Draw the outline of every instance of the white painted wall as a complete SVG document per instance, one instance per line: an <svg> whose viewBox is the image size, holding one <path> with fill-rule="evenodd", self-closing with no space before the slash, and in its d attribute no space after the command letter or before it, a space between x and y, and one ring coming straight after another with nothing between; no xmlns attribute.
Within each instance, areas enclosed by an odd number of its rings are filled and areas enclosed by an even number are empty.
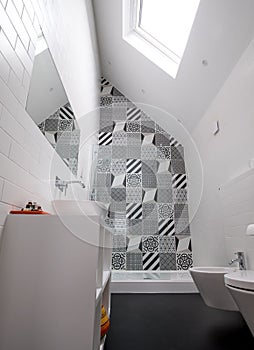
<svg viewBox="0 0 254 350"><path fill-rule="evenodd" d="M254 125L254 101L253 97L254 85L254 40L244 53L234 69L232 73L195 129L192 135L198 147L202 159L204 172L204 189L203 196L199 210L191 225L193 241L194 262L199 265L222 265L227 264L228 257L227 254L229 241L225 238L230 236L229 232L224 231L225 221L225 212L223 209L219 188L232 179L245 172L249 169L249 160L254 157L254 139L253 135ZM215 137L212 132L213 124L218 119L220 123L220 131ZM254 250L247 252L249 264L254 267ZM254 247L254 236L247 242ZM232 253L234 249L234 243L230 244ZM238 231L239 235L244 233ZM245 224L242 220L240 224ZM254 209L252 212L254 217Z"/></svg>
<svg viewBox="0 0 254 350"><path fill-rule="evenodd" d="M97 26L103 76L110 81L132 101L151 105L164 110L181 120L183 124L190 131L202 117L243 52L246 48L254 34L254 23L253 18L254 4L252 0L241 1L237 0L201 0L197 15L176 80L172 78L138 51L127 43L122 37L122 3L126 0L94 0L96 22ZM208 60L208 66L202 66L202 59Z"/></svg>
<svg viewBox="0 0 254 350"><path fill-rule="evenodd" d="M60 192L54 189L54 180L56 175L63 179L68 179L72 176L69 170L47 141L25 110L25 104L32 70L37 36L34 28L38 28L38 22L37 15L42 22L44 17L37 8L36 16L30 0L19 1L13 0L1 0L0 5L0 144L0 234L4 224L5 218L10 209L24 206L27 200L38 201L46 211L52 212L51 199L61 198ZM75 112L80 116L88 110L93 109L96 104L98 73L94 51L96 44L91 42L95 35L90 32L90 21L87 16L91 14L90 2L76 1L75 6L68 0L54 3L54 8L49 8L40 1L42 8L50 23L55 23L55 27L44 24L44 28L47 28L47 38L57 58L57 64L60 75L64 80L64 86ZM56 54L57 49L63 44L62 50ZM68 22L72 21L76 25L68 26ZM72 193L68 190L68 198L72 197ZM80 56L76 55L80 49ZM83 193L79 189L77 194ZM96 125L95 119L92 125ZM59 9L61 4L61 14ZM72 43L69 45L72 37Z"/></svg>

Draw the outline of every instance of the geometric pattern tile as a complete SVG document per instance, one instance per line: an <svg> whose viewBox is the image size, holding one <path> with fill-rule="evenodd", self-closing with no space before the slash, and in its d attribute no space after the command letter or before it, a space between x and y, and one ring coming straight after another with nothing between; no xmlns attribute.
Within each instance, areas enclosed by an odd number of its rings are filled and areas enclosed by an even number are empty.
<svg viewBox="0 0 254 350"><path fill-rule="evenodd" d="M129 270L134 270L132 271L139 270L143 270L143 264L142 257L143 259L142 253L139 253L127 252L126 257L126 269Z"/></svg>
<svg viewBox="0 0 254 350"><path fill-rule="evenodd" d="M160 266L160 264L159 253L154 253L146 252L148 253L143 253L143 270L159 270Z"/></svg>
<svg viewBox="0 0 254 350"><path fill-rule="evenodd" d="M176 253L160 253L160 270L176 270Z"/></svg>
<svg viewBox="0 0 254 350"><path fill-rule="evenodd" d="M102 107L100 113L99 146L97 157L97 173L94 192L94 197L109 206L105 221L108 228L114 235L113 243L112 269L140 270L169 270L184 269L192 257L191 239L190 235L187 192L187 178L184 159L184 150L181 144L156 123L145 113L130 101L107 80L102 77L101 84L101 98L100 103ZM72 167L77 167L77 162L74 157L78 154L79 137L72 148L65 147L70 143L72 123L66 122L62 123L63 134L56 134L54 130L56 122L52 122L51 131L46 131L45 123L40 125L40 131L49 133L53 143L61 138L62 153L67 164L73 163ZM69 131L70 135L63 135ZM57 114L53 119L58 119Z"/></svg>
<svg viewBox="0 0 254 350"><path fill-rule="evenodd" d="M182 253L178 254L177 252L176 260L177 266L177 270L187 270L191 267L193 266L193 262L192 255L191 253Z"/></svg>
<svg viewBox="0 0 254 350"><path fill-rule="evenodd" d="M117 252L113 252L112 255L112 266L114 270L125 270L126 268L126 253Z"/></svg>
<svg viewBox="0 0 254 350"><path fill-rule="evenodd" d="M174 221L173 219L163 219L159 221L158 228L158 234L161 236L171 236L175 234L175 230Z"/></svg>
<svg viewBox="0 0 254 350"><path fill-rule="evenodd" d="M176 241L174 236L169 237L165 236L161 236L163 237L159 237L159 252L162 253L175 253L176 251Z"/></svg>
<svg viewBox="0 0 254 350"><path fill-rule="evenodd" d="M142 252L144 253L148 252L152 253L160 251L159 250L159 237L157 236L143 236L142 239Z"/></svg>

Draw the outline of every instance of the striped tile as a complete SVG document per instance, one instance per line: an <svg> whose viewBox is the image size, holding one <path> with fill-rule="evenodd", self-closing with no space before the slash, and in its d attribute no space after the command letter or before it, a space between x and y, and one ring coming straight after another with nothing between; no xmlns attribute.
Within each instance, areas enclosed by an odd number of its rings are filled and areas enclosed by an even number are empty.
<svg viewBox="0 0 254 350"><path fill-rule="evenodd" d="M170 138L170 146L179 147L177 146L181 145L172 135Z"/></svg>
<svg viewBox="0 0 254 350"><path fill-rule="evenodd" d="M159 254L157 253L144 253L143 256L143 270L159 270L160 265L159 258Z"/></svg>
<svg viewBox="0 0 254 350"><path fill-rule="evenodd" d="M127 108L127 119L130 120L139 120L141 117L141 111L139 109L135 108Z"/></svg>
<svg viewBox="0 0 254 350"><path fill-rule="evenodd" d="M160 236L170 236L176 233L175 232L174 220L170 219L165 219L167 220L160 220L159 222L159 226L158 231Z"/></svg>
<svg viewBox="0 0 254 350"><path fill-rule="evenodd" d="M101 85L104 86L111 85L109 81L103 77L101 79Z"/></svg>
<svg viewBox="0 0 254 350"><path fill-rule="evenodd" d="M126 218L129 219L142 219L142 203L127 203L126 208Z"/></svg>
<svg viewBox="0 0 254 350"><path fill-rule="evenodd" d="M140 173L141 171L141 166L142 164L140 159L127 159L126 168L127 173Z"/></svg>
<svg viewBox="0 0 254 350"><path fill-rule="evenodd" d="M186 188L187 186L187 179L186 174L174 174L172 178L172 182L173 188L182 189Z"/></svg>
<svg viewBox="0 0 254 350"><path fill-rule="evenodd" d="M66 106L61 107L59 111L59 115L61 119L67 119L71 120L72 119L76 119L74 118L74 114L72 110L72 109L69 104L64 105Z"/></svg>
<svg viewBox="0 0 254 350"><path fill-rule="evenodd" d="M103 146L110 145L112 142L112 133L102 132L100 132L99 135L99 143L100 147L102 144Z"/></svg>

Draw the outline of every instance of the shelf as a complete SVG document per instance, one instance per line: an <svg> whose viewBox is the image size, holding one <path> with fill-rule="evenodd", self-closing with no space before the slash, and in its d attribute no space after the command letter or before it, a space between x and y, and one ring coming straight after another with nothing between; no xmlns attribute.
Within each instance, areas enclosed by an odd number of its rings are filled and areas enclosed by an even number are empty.
<svg viewBox="0 0 254 350"><path fill-rule="evenodd" d="M111 271L103 271L102 287L102 292L104 291L105 287L111 276Z"/></svg>

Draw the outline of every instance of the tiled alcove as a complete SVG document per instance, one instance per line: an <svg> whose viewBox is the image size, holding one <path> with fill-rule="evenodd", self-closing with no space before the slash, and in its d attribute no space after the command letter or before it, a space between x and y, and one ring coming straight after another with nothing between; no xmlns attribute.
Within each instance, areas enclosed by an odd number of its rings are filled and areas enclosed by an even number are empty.
<svg viewBox="0 0 254 350"><path fill-rule="evenodd" d="M108 213L107 224L113 232L114 243L112 261L113 269L120 270L184 270L192 266L192 253L189 223L187 181L184 158L184 148L176 139L164 130L147 115L124 96L108 81L102 77L101 84L101 112L97 171L95 185L95 199L110 204Z"/></svg>

